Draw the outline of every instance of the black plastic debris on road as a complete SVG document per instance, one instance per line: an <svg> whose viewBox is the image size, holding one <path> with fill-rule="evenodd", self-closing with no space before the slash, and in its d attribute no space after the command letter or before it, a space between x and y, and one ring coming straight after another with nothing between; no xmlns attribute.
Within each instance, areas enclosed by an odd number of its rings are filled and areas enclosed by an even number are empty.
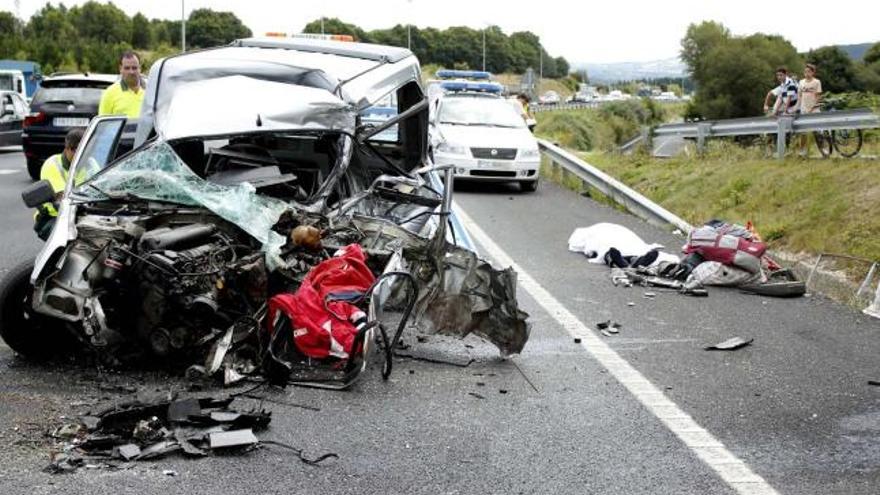
<svg viewBox="0 0 880 495"><path fill-rule="evenodd" d="M708 350L731 351L740 349L749 345L753 342L753 338L746 340L740 337L734 337L719 343L706 347L703 349Z"/></svg>
<svg viewBox="0 0 880 495"><path fill-rule="evenodd" d="M209 444L211 449L222 449L252 446L256 445L259 441L251 429L244 429L240 430L225 431L209 433Z"/></svg>
<svg viewBox="0 0 880 495"><path fill-rule="evenodd" d="M84 466L114 468L136 461L161 458L178 452L188 457L204 457L216 450L227 452L248 452L264 443L275 445L272 441L261 442L253 432L266 429L271 421L271 413L265 410L239 411L229 408L235 397L221 399L212 398L126 402L96 414L82 417L79 423L65 424L55 429L51 436L64 443L55 447L62 451L53 456L51 464L44 469L51 473L67 473ZM305 458L300 450L292 448L306 464L318 462ZM320 460L337 456L334 454L325 454Z"/></svg>
<svg viewBox="0 0 880 495"><path fill-rule="evenodd" d="M134 444L126 444L116 447L114 453L114 457L118 457L126 461L132 460L138 457L142 453L141 449L138 445Z"/></svg>
<svg viewBox="0 0 880 495"><path fill-rule="evenodd" d="M203 412L197 399L187 399L172 402L168 407L168 420L175 423L188 421L190 416L198 416Z"/></svg>
<svg viewBox="0 0 880 495"><path fill-rule="evenodd" d="M612 322L612 320L605 320L607 321L600 322L596 324L596 328L599 330L602 335L607 337L619 333L620 329L622 328L622 324L616 322Z"/></svg>

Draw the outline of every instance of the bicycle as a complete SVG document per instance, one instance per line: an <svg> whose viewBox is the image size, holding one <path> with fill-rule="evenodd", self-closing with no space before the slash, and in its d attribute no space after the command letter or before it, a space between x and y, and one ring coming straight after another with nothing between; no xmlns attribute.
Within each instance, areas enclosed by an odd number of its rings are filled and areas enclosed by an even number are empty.
<svg viewBox="0 0 880 495"><path fill-rule="evenodd" d="M861 129L840 129L829 131L815 131L813 135L821 155L826 158L831 156L833 151L846 158L851 158L857 155L860 151L863 144L863 134ZM836 100L827 100L818 104L818 107L829 112L836 111L840 101Z"/></svg>

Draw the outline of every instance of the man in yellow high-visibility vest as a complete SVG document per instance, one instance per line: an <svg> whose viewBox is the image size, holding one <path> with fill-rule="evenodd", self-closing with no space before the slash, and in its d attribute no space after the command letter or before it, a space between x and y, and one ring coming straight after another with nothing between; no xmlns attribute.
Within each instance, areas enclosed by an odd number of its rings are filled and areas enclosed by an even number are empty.
<svg viewBox="0 0 880 495"><path fill-rule="evenodd" d="M62 153L51 156L43 163L40 174L40 180L45 180L49 182L56 194L56 201L60 200L63 195L68 180L70 164L82 139L84 132L82 128L74 128L68 132L65 138L65 147ZM42 240L47 239L53 228L58 213L54 203L45 203L38 207L34 217L35 221L34 229Z"/></svg>
<svg viewBox="0 0 880 495"><path fill-rule="evenodd" d="M134 51L126 51L120 57L120 80L105 89L99 104L98 115L125 115L133 119L138 119L145 93L145 83L141 76L139 58Z"/></svg>

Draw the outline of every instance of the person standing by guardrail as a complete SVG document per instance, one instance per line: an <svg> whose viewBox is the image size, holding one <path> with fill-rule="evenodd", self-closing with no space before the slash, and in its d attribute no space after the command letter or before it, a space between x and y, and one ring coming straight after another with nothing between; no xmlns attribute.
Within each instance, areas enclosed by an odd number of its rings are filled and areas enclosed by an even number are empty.
<svg viewBox="0 0 880 495"><path fill-rule="evenodd" d="M822 94L822 88L821 81L816 77L817 69L814 64L806 63L804 70L804 79L800 80L798 84L798 99L800 107L800 114L806 114L820 111L820 106ZM802 134L799 139L799 153L803 156L807 155L809 134Z"/></svg>
<svg viewBox="0 0 880 495"><path fill-rule="evenodd" d="M533 132L536 125L536 121L531 111L530 106L530 102L528 96L523 93L519 93L516 98L521 107L521 114L529 130Z"/></svg>
<svg viewBox="0 0 880 495"><path fill-rule="evenodd" d="M764 106L763 106L765 114L771 114L775 116L796 114L798 107L798 86L790 76L786 67L782 66L775 71L776 80L780 84L768 92L765 97ZM770 112L771 108L771 102L775 97L775 102L772 107L772 113Z"/></svg>

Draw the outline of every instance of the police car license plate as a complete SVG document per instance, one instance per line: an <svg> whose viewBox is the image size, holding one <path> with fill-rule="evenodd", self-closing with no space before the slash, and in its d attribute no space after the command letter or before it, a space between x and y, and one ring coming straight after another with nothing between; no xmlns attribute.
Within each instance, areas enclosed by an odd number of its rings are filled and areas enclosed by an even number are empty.
<svg viewBox="0 0 880 495"><path fill-rule="evenodd" d="M507 168L507 163L502 161L484 160L478 160L477 163L478 168Z"/></svg>
<svg viewBox="0 0 880 495"><path fill-rule="evenodd" d="M89 118L67 117L55 117L53 120L53 125L56 127L84 127L88 126L89 122Z"/></svg>

